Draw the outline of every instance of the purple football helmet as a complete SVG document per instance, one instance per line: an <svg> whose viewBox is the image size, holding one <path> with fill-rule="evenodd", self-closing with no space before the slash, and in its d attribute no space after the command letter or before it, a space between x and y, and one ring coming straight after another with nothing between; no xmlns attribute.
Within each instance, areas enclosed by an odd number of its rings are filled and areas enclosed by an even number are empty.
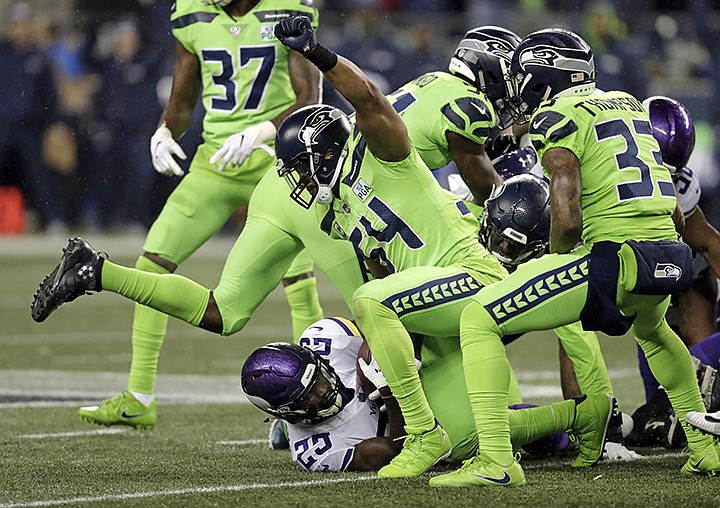
<svg viewBox="0 0 720 508"><path fill-rule="evenodd" d="M300 423L309 424L320 421L335 415L354 397L354 391L345 387L333 368L313 350L292 344L279 342L266 345L255 350L246 360L242 368L241 379L242 388L250 401L258 408L275 417L280 418L292 424Z"/></svg>
<svg viewBox="0 0 720 508"><path fill-rule="evenodd" d="M538 160L536 151L532 147L527 147L514 150L491 160L495 170L502 179L506 180L514 176L527 173L537 164Z"/></svg>
<svg viewBox="0 0 720 508"><path fill-rule="evenodd" d="M550 224L549 185L544 179L531 174L523 174L509 178L502 186L493 191L492 195L486 200L480 227L480 241L506 268L513 270L520 264L545 252L549 242Z"/></svg>
<svg viewBox="0 0 720 508"><path fill-rule="evenodd" d="M692 118L686 107L676 100L662 96L653 96L642 102L648 112L652 126L653 135L659 144L663 162L672 174L679 172L686 166L694 148L695 142L695 131Z"/></svg>

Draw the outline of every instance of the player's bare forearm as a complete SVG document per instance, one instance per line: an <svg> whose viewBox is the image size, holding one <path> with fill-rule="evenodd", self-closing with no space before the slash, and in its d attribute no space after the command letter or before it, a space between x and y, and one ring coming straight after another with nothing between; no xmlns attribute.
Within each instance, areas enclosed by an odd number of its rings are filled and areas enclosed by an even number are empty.
<svg viewBox="0 0 720 508"><path fill-rule="evenodd" d="M351 61L339 55L337 65L325 73L325 75L331 83L355 109L358 113L368 115L372 114L374 110L381 109L386 109L385 103L389 104L384 95L371 79L366 75Z"/></svg>
<svg viewBox="0 0 720 508"><path fill-rule="evenodd" d="M559 342L559 356L560 370L561 388L564 400L574 397L579 397L581 393L572 361L567 354L561 342Z"/></svg>
<svg viewBox="0 0 720 508"><path fill-rule="evenodd" d="M708 263L716 276L720 278L720 234L707 220L703 212L700 208L696 208L694 212L685 219L685 226L682 232L684 241L692 248L701 253Z"/></svg>
<svg viewBox="0 0 720 508"><path fill-rule="evenodd" d="M173 78L170 98L159 120L159 125L165 124L171 131L174 139L179 139L191 123L192 116L202 85L199 60L197 56L187 51L180 43L176 41L176 61L173 73Z"/></svg>
<svg viewBox="0 0 720 508"><path fill-rule="evenodd" d="M402 443L386 437L375 437L363 441L355 446L353 457L347 468L348 471L376 471L389 463L399 452L402 447Z"/></svg>
<svg viewBox="0 0 720 508"><path fill-rule="evenodd" d="M452 157L463 180L479 203L483 203L489 197L493 187L502 185L502 180L495 170L489 158L485 152L484 146L476 143L454 132L447 132L446 136Z"/></svg>
<svg viewBox="0 0 720 508"><path fill-rule="evenodd" d="M685 222L685 218L681 208L679 202L676 202L676 207L673 213L672 218L676 231L679 235L683 235L686 223Z"/></svg>
<svg viewBox="0 0 720 508"><path fill-rule="evenodd" d="M276 117L272 121L276 128L293 112L305 106L319 103L322 76L319 70L310 62L295 51L290 51L288 57L291 82L296 96L296 100L294 104L283 111Z"/></svg>
<svg viewBox="0 0 720 508"><path fill-rule="evenodd" d="M397 400L393 397L383 400L388 417L389 433L390 437L394 439L398 438L406 434L404 427L405 422Z"/></svg>
<svg viewBox="0 0 720 508"><path fill-rule="evenodd" d="M380 159L386 161L399 161L404 159L410 154L410 144L405 124L387 99L376 85L353 63L342 56L338 56L338 63L330 70L324 74L338 91L356 109L356 123L373 154Z"/></svg>
<svg viewBox="0 0 720 508"><path fill-rule="evenodd" d="M550 253L562 253L569 252L580 241L582 232L582 207L581 203L582 185L578 160L574 153L564 148L551 148L544 154L542 163L550 175L551 180L550 185L551 220L550 239Z"/></svg>

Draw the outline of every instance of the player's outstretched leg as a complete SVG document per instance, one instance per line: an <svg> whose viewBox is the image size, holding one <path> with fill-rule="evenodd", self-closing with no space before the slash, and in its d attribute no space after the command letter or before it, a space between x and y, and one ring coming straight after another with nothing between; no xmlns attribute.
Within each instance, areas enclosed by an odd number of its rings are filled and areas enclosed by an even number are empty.
<svg viewBox="0 0 720 508"><path fill-rule="evenodd" d="M720 410L713 413L696 412L691 411L686 414L686 422L694 428L712 435L720 437Z"/></svg>
<svg viewBox="0 0 720 508"><path fill-rule="evenodd" d="M580 453L571 465L574 467L586 467L591 466L598 462L602 455L610 420L617 408L617 401L609 394L594 394L590 395L584 395L575 399L575 419L572 426L572 431L578 439Z"/></svg>
<svg viewBox="0 0 720 508"><path fill-rule="evenodd" d="M157 398L155 398L149 406L145 406L132 395L129 391L126 390L114 397L105 400L98 406L81 407L78 412L79 416L87 422L105 426L120 425L130 426L139 429L152 429L156 423L157 415Z"/></svg>
<svg viewBox="0 0 720 508"><path fill-rule="evenodd" d="M449 457L452 451L452 444L445 430L436 422L435 428L420 434L410 434L406 436L401 452L387 465L378 471L378 476L386 478L412 477L421 475L431 467Z"/></svg>
<svg viewBox="0 0 720 508"><path fill-rule="evenodd" d="M59 264L43 281L34 296L31 311L32 318L37 322L42 322L56 309L62 304L74 300L80 296L101 291L99 276L103 259L96 250L80 237L76 237L69 240Z"/></svg>
<svg viewBox="0 0 720 508"><path fill-rule="evenodd" d="M429 485L435 487L493 486L522 486L526 484L525 475L516 457L507 465L498 464L485 454L481 453L476 456L464 462L461 468L448 474L432 477L429 481Z"/></svg>

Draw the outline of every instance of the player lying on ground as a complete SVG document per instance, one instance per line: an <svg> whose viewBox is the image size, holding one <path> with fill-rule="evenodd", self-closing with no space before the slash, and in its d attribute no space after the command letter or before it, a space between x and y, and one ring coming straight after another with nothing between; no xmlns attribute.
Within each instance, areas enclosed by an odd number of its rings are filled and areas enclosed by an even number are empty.
<svg viewBox="0 0 720 508"><path fill-rule="evenodd" d="M297 345L282 343L270 344L257 349L245 361L242 371L242 387L251 402L270 415L286 420L293 461L308 471L376 471L388 464L400 451L404 424L401 412L376 364L359 355L363 339L353 323L340 317L320 320L307 329ZM435 414L455 445L449 460L455 462L471 458L477 449L476 433L464 382L458 340L446 338L424 338L421 353L423 359L420 373L425 391ZM612 396L599 394L586 396L541 407L509 411L513 444L517 447L559 432L569 432L577 436L580 450L576 464L586 465L597 461L602 453L605 429L613 408ZM367 380L374 383L370 388L358 375L358 362ZM382 397L372 400L375 388Z"/></svg>
<svg viewBox="0 0 720 508"><path fill-rule="evenodd" d="M488 275L487 280L492 280L503 273L495 262L477 246L475 239L477 223L456 201L450 200L446 194L438 193L433 185L434 181L426 177L427 173L422 170L422 162L413 156L401 169L407 169L409 179L403 182L403 186L420 184L421 190L417 192L411 192L413 199L405 204L413 206L413 210L417 211L417 196L428 196L437 201L428 203L426 220L414 225L414 229L422 233L431 232L428 238L434 238L440 230L444 232L443 240L447 240L448 232L455 232L455 241L449 242L448 246L432 243L433 250L427 251L430 257L440 259L442 263L468 261L462 269L442 270L443 276L438 282L440 286L439 299L431 304L429 309L419 308L411 311L427 311L410 316L410 308L404 317L411 321L416 316L428 318L426 323L433 327L433 332L448 331L448 335L458 332L457 319L441 320L429 315L436 311L435 305L442 305L442 312L458 316L464 305L463 299L467 296L475 293L479 288L474 281L476 277L480 280L484 279L484 271L489 268L493 268ZM170 303L166 300L171 296L163 291L179 284L179 279L169 279L177 283L170 283L161 291L156 292L149 286L155 283L160 287L160 278L143 277L108 262L104 264L93 256L88 247L79 241L71 245L72 251L66 253L56 273L51 275L41 289L34 305L35 316L40 320L69 297L77 296L77 292L87 288L99 288L93 273L93 280L78 278L72 271L73 265L88 266L102 265L102 285L144 302L154 303L168 312L194 323L216 331L225 331L223 321L208 291L195 285L182 283L182 287L192 298L177 298L177 292L171 297L179 301ZM440 428L436 426L430 410L426 405L422 420L430 413L428 432L432 432L433 436L428 435L420 439L407 438L405 442L411 452L402 460L397 462L388 475L412 475L419 474L442 456L450 452L450 448ZM330 120L332 121L308 124L302 139L317 139L317 135L321 134L328 137L324 146L319 147L320 157L324 154L339 158L341 142L333 136L349 135L341 115L313 117L313 120ZM381 117L390 121L388 134L378 141L382 129L375 133L371 145L388 143L392 150L407 150L407 140L396 145L394 141L403 140L399 137L405 132L402 123L397 124L397 115L383 98L376 95L364 107L380 105ZM401 265L392 265L393 258L397 258L395 262L413 263L413 259L405 256L404 248L401 243L408 239L392 236L389 241L392 242L390 255L382 249L371 249L372 245L363 245L368 251L372 250L372 255L366 251L367 256L378 258L382 253L381 263L390 269ZM350 82L356 82L357 78L374 88L365 78L354 69L343 63L342 67ZM365 155L363 166L367 163L376 164L370 156L370 151L359 150L360 155ZM326 108L312 108L303 111L302 115L318 113L322 115ZM453 289L452 294L444 295L443 287L449 283L453 287L457 286L458 292ZM366 116L369 118L374 117L373 108L361 115L358 107L358 121ZM439 273L435 266L436 262L430 259L430 271L434 277ZM441 220L437 210L431 208L441 206L447 217ZM422 447L426 453L430 447L430 452L419 456L413 453L417 447ZM369 305L373 304L375 295L363 295ZM337 173L331 170L328 179L333 178L337 181ZM375 227L378 232L386 227L379 223ZM405 462L408 455L416 457L409 463ZM371 320L375 317L372 312L364 315ZM398 318L388 315L385 323ZM298 114L292 117L294 123L302 116ZM142 282L141 287L134 287L132 282ZM332 143L335 148L334 152L327 152ZM327 133L323 130L337 121ZM385 332L393 328L393 322L390 327L382 327ZM404 286L408 283L402 278L398 281ZM418 432L413 435L419 437L427 432ZM414 277L410 277L416 286L418 280ZM386 286L375 285L376 289L380 290ZM466 256L471 255L479 257L472 260ZM282 125L290 127L289 119ZM405 332L395 328L397 335ZM359 143L359 137L354 137L354 143ZM230 329L239 323L229 323ZM331 188L329 179L324 184ZM450 247L454 252L443 252ZM469 270L473 275L467 275L464 270ZM402 229L403 237L409 232ZM383 202L371 200L376 205ZM492 110L491 119L497 113ZM382 123L373 127L383 127ZM391 159L397 155L387 155ZM415 263L423 260L416 258ZM362 93L362 89L353 91ZM437 443L431 442L437 437ZM279 132L278 139L283 139ZM453 280L449 282L448 274ZM391 289L396 291L399 286ZM324 193L327 198L327 188Z"/></svg>
<svg viewBox="0 0 720 508"><path fill-rule="evenodd" d="M310 243L310 251L341 291L349 287L351 296L354 279L355 288L363 282L355 254L350 248L348 252L338 247L348 247L345 243L331 240L314 225L312 229L303 228L305 214L297 213L294 202L282 207L284 194L277 194L279 199L275 202L261 198L272 195L273 189L276 193L285 191L285 186L277 177L269 180L267 176L259 187L258 202L264 205L257 208L254 204L250 207L250 216L245 230L238 240L237 249L241 252L252 251L251 246L262 244L250 240L255 238L255 232L263 237L280 238L278 234L270 235L273 230L267 227L267 219L272 218L274 223L297 227L301 231L305 231L301 238L317 240ZM515 230L516 235L527 234L525 247L533 251L541 251L537 243L547 244L547 228L541 225L548 223L547 196L547 185L536 178L520 176L511 180L507 189L490 200L486 220L497 218L498 223L504 223L503 231L509 228ZM98 271L96 267L86 264L88 258L95 258L96 254L80 241L71 240L64 257L65 275L59 279L63 285L57 289L71 293L54 293L56 298L61 294L74 294L71 288L78 289L77 284L82 283L85 289L91 281L77 277L78 272ZM434 347L426 347L426 364L422 374L424 379L434 376L439 370L432 368L432 357L454 356L458 366L460 355L457 339L438 339L433 342ZM177 303L175 296L185 286L172 284L185 279L176 276L159 276L154 279L155 286L152 304L157 304L166 293L163 287L167 285L167 294L173 295L168 305ZM534 227L504 220L504 208L518 210L523 207L538 217L540 228L536 231ZM267 271L261 270L270 281L266 281L268 292L273 286L272 282L282 275L284 267L270 264L264 266ZM445 423L451 426L448 430L451 436L463 434L455 429L454 425L472 426L472 418L469 411L464 419ZM493 249L506 258L516 255L521 250L504 251L505 246L492 241ZM442 404L444 392L433 392L430 396L430 405ZM127 270L128 274L143 275L138 279L128 279L123 282L131 286L141 280L146 280L149 275ZM468 445L463 442L456 442L452 458L457 453L463 454ZM258 285L255 292L248 285L246 290L239 293L247 300L249 296L258 294ZM455 382L448 384L447 376L435 385L447 384L451 387ZM455 370L460 382L464 382L460 368ZM272 245L293 245L288 242L271 242ZM79 249L86 252L85 260L77 254ZM257 262L249 262L240 266L258 266ZM78 263L74 265L69 259L77 255ZM274 182L279 185L279 189L266 185ZM272 257L264 256L262 260L272 261ZM340 258L344 255L348 258L344 264ZM517 238L511 242L517 247ZM469 432L470 443L474 436ZM520 398L514 398L513 402L519 402ZM333 258L335 265L328 263ZM111 266L108 261L103 266ZM252 272L244 271L245 276ZM315 238L313 232L320 237Z"/></svg>
<svg viewBox="0 0 720 508"><path fill-rule="evenodd" d="M362 300L354 299L354 304L376 307L379 299L427 283L437 285L428 309L407 309L405 314L410 321L416 316L433 326L429 330L420 325L419 330L433 335L450 336L459 334L458 318L465 297L477 291L481 285L493 282L507 273L477 242L477 221L462 204L440 189L410 143L402 120L373 84L353 66L312 44L307 50L329 77L336 76L350 88L341 90L355 107L359 130L370 132L367 140L356 132L344 155L343 151L351 126L340 110L324 107L306 109L286 120L278 134L278 144L289 142L292 155L309 155L318 168L325 168L323 194L326 205L333 183L358 186L356 191L368 200L367 206L359 196L355 211L364 214L366 237L359 228L360 238L352 237L365 256L383 265L391 274L382 285L374 285L377 294L364 294ZM83 286L64 287L66 269L86 257L83 266L102 264L102 286L131 295L141 301L150 301L156 296L147 285L139 291L123 283L128 279L152 281L114 265L87 257L88 249L78 243L78 254L68 251L57 272L50 277L36 298L35 315L40 320ZM436 461L450 453L452 447L442 429L438 427L428 405L424 402L423 414L413 421L412 415L404 414L412 435L421 439L406 439L411 463L394 466L391 475L419 475ZM186 285L189 295L172 295L177 301L174 308L168 304L168 310L194 323L216 331L225 331L226 326L209 291L196 286ZM376 326L396 338L399 347L412 346L398 315L387 315L376 324L374 309L364 313L367 328ZM286 43L299 26L304 36L315 37L309 20L304 19L305 25L287 26L286 32L276 26L276 32ZM486 122L492 127L497 121L498 114L493 107L483 109ZM492 49L509 61L510 43L506 41L501 49L496 43ZM403 196L403 203L394 203L394 193L399 183L410 196ZM286 174L297 168L292 157L286 157L281 169ZM446 314L455 314L455 319L438 319L433 315L440 306ZM428 268L421 273L397 275L406 267ZM303 138L294 139L290 134L293 128L302 128ZM307 153L305 143L319 143L312 154ZM390 171L380 180L381 173L371 174L379 166ZM292 194L301 201L303 188L296 188ZM398 212L407 208L412 212L400 220ZM337 169L342 169L352 177L340 179ZM383 199L372 195L382 187ZM418 446L428 453L415 455ZM421 390L417 371L412 374ZM385 209L399 219L392 221ZM344 168L338 163L348 157ZM293 143L300 144L300 150L295 151ZM228 330L238 323L227 323ZM359 169L362 175L350 175ZM389 281L399 281L392 288ZM393 211L394 204L403 205Z"/></svg>
<svg viewBox="0 0 720 508"><path fill-rule="evenodd" d="M484 150L484 143L493 126L492 103L502 101L506 93L501 80L503 65L493 49L495 40L518 41L518 37L506 30L496 27L478 27L468 32L459 44L450 62L449 71L428 73L407 84L389 97L407 127L410 138L422 158L432 170L441 167L453 160L477 198L482 202L499 180ZM371 278L363 261L350 246L332 240L317 228L313 213L295 208L278 176L266 174L253 192L245 226L228 259L219 285L207 301L210 311L203 314L205 326L217 330L215 320L222 314L222 323L230 323L221 333L229 334L240 330L251 316L253 310L280 281L291 261L305 248L317 265L332 281L349 305L355 289ZM156 421L156 405L145 407L131 393L141 391L136 381L146 387L154 383L162 340L151 340L141 330L149 331L152 326L141 326L133 336L133 356L129 390L96 406L80 409L79 413L85 420L104 425L128 425L136 427L151 427ZM136 317L155 315L164 328L165 318L152 311L153 303L137 306ZM115 279L129 295L139 286ZM43 319L53 308L36 309L35 319ZM187 294L202 295L199 291L176 289L166 293ZM287 288L297 288L312 281L303 280ZM201 301L187 300L186 305L206 305ZM589 393L603 393L604 389L588 387ZM150 280L141 274L127 273L141 280ZM216 298L224 299L215 310ZM266 157L261 150L255 157ZM153 302L160 296L153 291ZM141 415L127 418L122 414Z"/></svg>

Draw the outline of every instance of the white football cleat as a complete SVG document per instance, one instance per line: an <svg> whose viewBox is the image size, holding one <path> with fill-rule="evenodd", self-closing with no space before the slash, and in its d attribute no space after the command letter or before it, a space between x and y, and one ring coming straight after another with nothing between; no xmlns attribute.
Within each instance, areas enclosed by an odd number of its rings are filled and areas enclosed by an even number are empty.
<svg viewBox="0 0 720 508"><path fill-rule="evenodd" d="M713 435L720 437L720 410L714 413L694 412L692 411L687 413L686 418L686 422L692 427Z"/></svg>

